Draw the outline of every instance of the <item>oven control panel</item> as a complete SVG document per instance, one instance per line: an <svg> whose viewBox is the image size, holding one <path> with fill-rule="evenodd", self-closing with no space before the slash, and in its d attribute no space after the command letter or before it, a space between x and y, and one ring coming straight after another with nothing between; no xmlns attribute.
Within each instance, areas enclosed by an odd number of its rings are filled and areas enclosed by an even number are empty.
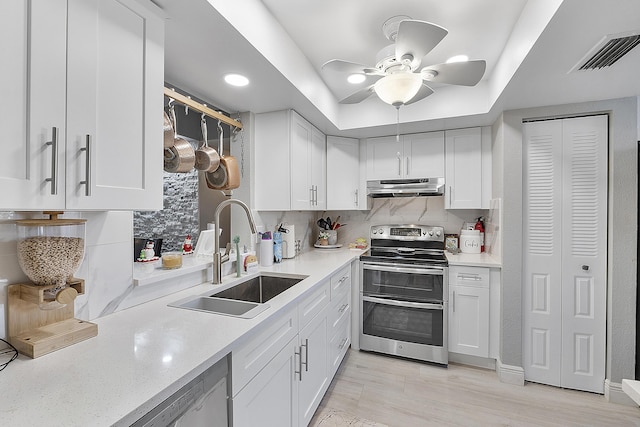
<svg viewBox="0 0 640 427"><path fill-rule="evenodd" d="M376 225L371 227L370 234L371 239L409 240L419 240L444 241L444 231L443 227L437 226L413 225Z"/></svg>

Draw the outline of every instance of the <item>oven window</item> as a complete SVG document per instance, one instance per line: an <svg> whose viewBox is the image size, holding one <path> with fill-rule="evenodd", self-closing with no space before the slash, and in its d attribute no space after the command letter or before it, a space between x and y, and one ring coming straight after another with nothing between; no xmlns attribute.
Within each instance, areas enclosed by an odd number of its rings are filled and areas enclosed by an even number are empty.
<svg viewBox="0 0 640 427"><path fill-rule="evenodd" d="M366 301L362 301L363 322L363 334L395 340L435 346L443 346L443 320L444 310L424 309L405 307L399 307Z"/></svg>
<svg viewBox="0 0 640 427"><path fill-rule="evenodd" d="M363 271L362 285L363 287L362 291L364 295L380 296L417 302L443 302L443 297L444 275L420 274L401 272L395 272L375 270L365 268Z"/></svg>

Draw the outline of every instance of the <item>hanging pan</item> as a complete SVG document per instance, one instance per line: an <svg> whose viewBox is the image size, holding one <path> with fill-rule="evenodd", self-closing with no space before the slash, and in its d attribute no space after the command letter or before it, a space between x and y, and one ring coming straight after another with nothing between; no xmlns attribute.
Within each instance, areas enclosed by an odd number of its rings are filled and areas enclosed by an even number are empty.
<svg viewBox="0 0 640 427"><path fill-rule="evenodd" d="M208 146L208 134L205 114L202 114L201 119L201 126L203 138L203 145L198 148L195 152L195 168L201 171L208 172L214 172L219 168L220 160L220 156L214 148Z"/></svg>
<svg viewBox="0 0 640 427"><path fill-rule="evenodd" d="M217 170L213 172L209 172L205 173L206 183L209 188L219 190L231 190L239 187L240 183L240 177L239 168L235 157L223 155L224 145L223 147L224 134L221 122L218 122L219 144L220 164Z"/></svg>
<svg viewBox="0 0 640 427"><path fill-rule="evenodd" d="M191 144L177 134L177 123L173 103L170 107L170 112L174 130L174 142L173 146L164 150L164 170L168 172L177 173L184 173L189 172L194 168L195 162L195 153Z"/></svg>
<svg viewBox="0 0 640 427"><path fill-rule="evenodd" d="M172 122L166 112L163 111L164 117L164 124L163 128L164 132L164 148L166 149L172 147L174 144L174 139L175 135Z"/></svg>

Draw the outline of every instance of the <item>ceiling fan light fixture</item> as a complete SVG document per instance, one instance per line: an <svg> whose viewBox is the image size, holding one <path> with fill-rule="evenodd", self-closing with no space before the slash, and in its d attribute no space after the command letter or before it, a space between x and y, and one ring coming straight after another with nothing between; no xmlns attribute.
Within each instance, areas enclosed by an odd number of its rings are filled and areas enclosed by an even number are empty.
<svg viewBox="0 0 640 427"><path fill-rule="evenodd" d="M421 87L422 83L422 79L419 74L411 73L395 73L386 76L377 81L374 86L375 91L381 100L393 106L398 107L409 101L417 94Z"/></svg>
<svg viewBox="0 0 640 427"><path fill-rule="evenodd" d="M357 73L353 73L355 74L351 74L347 77L347 81L352 84L358 84L362 83L366 80L366 76L363 74Z"/></svg>

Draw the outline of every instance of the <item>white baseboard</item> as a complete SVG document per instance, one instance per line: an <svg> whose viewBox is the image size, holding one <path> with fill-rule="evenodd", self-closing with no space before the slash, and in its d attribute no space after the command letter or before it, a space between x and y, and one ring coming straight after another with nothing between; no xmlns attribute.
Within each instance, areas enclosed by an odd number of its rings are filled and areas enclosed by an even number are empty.
<svg viewBox="0 0 640 427"><path fill-rule="evenodd" d="M509 384L524 386L524 371L523 367L501 364L503 363L499 360L496 361L497 366L497 370L498 376L501 382Z"/></svg>
<svg viewBox="0 0 640 427"><path fill-rule="evenodd" d="M637 407L638 405L623 391L621 383L612 382L608 379L605 379L605 388L604 386L605 397L608 402L613 403L620 404L628 406L633 406Z"/></svg>
<svg viewBox="0 0 640 427"><path fill-rule="evenodd" d="M481 368L488 369L495 371L496 369L496 360L492 359L449 352L448 355L448 361L451 363L456 363L460 364L473 366Z"/></svg>

